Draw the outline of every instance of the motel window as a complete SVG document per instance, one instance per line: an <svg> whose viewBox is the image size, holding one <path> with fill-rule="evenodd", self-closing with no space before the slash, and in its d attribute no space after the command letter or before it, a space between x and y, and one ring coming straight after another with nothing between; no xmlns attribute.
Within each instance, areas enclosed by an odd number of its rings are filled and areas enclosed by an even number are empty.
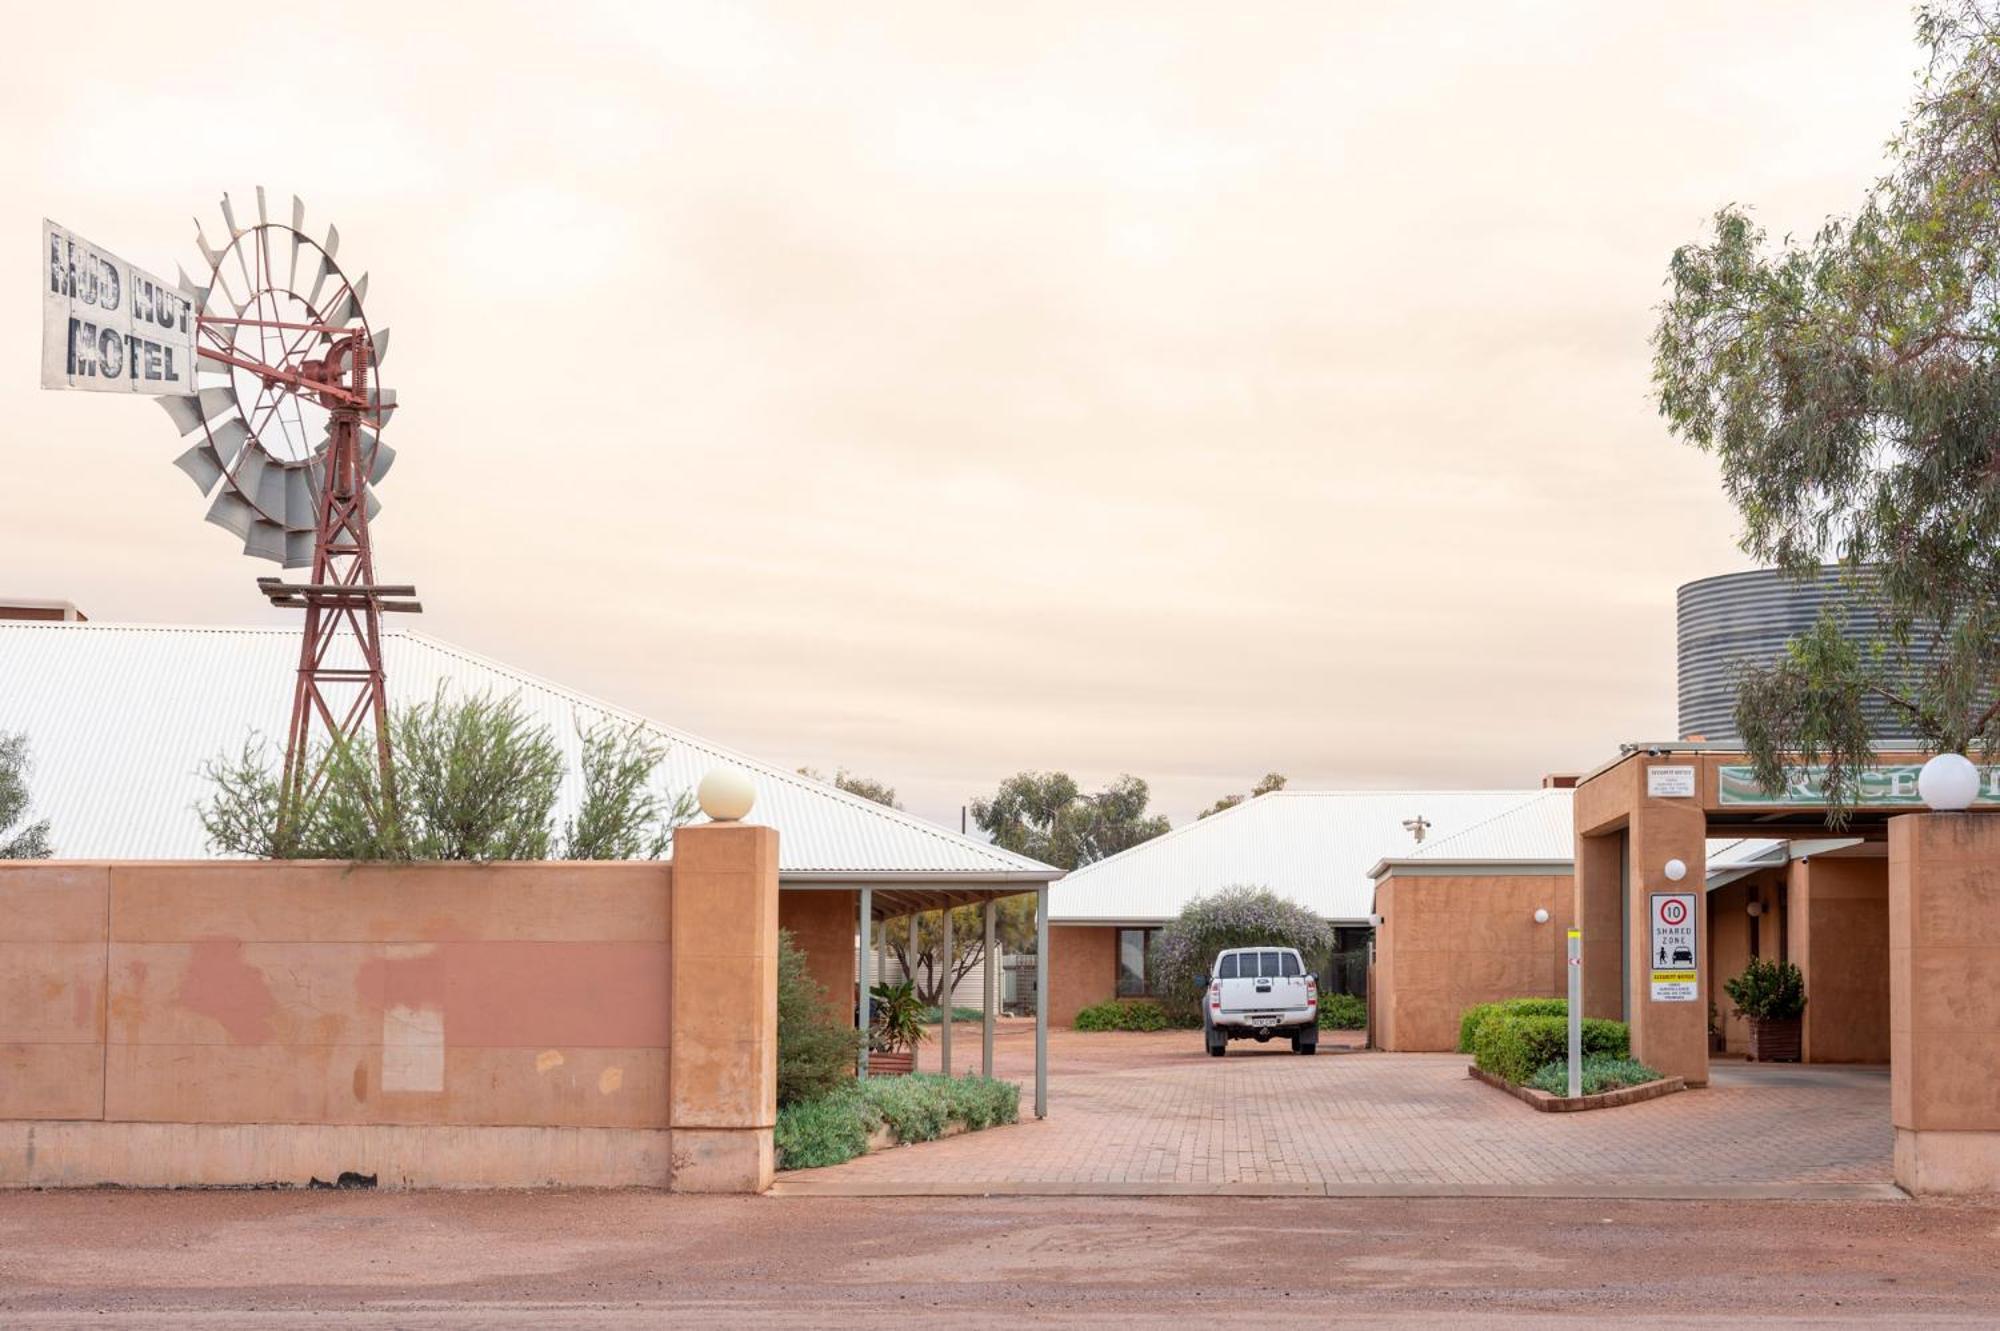
<svg viewBox="0 0 2000 1331"><path fill-rule="evenodd" d="M1116 993L1118 997L1144 997L1152 994L1149 960L1150 945L1158 929L1127 928L1118 930Z"/></svg>

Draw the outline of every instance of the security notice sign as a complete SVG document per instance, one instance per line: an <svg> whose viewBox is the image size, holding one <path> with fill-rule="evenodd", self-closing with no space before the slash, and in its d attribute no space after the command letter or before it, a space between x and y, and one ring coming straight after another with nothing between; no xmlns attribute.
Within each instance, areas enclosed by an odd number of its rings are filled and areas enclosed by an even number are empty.
<svg viewBox="0 0 2000 1331"><path fill-rule="evenodd" d="M184 395L194 393L196 314L191 301L176 287L133 266L45 219L43 224L42 273L43 327L41 385L46 388Z"/></svg>
<svg viewBox="0 0 2000 1331"><path fill-rule="evenodd" d="M1651 894L1651 1000L1657 1002L1698 1002L1698 975L1696 961L1696 897L1693 893L1661 892Z"/></svg>

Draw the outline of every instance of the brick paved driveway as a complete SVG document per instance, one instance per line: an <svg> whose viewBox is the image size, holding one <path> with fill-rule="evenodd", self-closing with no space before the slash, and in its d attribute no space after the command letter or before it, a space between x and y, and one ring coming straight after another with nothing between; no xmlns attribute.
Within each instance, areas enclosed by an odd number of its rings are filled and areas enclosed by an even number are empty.
<svg viewBox="0 0 2000 1331"><path fill-rule="evenodd" d="M1465 1057L1322 1050L1317 1058L1294 1057L1283 1045L1234 1044L1222 1061L1205 1056L1197 1033L1084 1033L1052 1032L1049 1119L887 1151L833 1168L781 1174L782 1194L1259 1192L1264 1193L1645 1196L1890 1196L1892 1137L1887 1068L1792 1067L1717 1061L1710 1087L1615 1110L1547 1115L1467 1077ZM1025 1114L1033 1045L1026 1031L1010 1030L1001 1038L997 1072L1023 1081ZM965 1072L978 1055L977 1028L961 1026L954 1061Z"/></svg>

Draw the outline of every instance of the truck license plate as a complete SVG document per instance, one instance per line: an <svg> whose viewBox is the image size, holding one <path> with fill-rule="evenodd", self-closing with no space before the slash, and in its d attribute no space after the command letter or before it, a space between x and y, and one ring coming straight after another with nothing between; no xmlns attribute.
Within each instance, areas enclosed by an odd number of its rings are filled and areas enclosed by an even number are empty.
<svg viewBox="0 0 2000 1331"><path fill-rule="evenodd" d="M1267 1016L1254 1016L1250 1019L1253 1026L1260 1027L1268 1027L1274 1025L1277 1019L1275 1016L1265 1015Z"/></svg>

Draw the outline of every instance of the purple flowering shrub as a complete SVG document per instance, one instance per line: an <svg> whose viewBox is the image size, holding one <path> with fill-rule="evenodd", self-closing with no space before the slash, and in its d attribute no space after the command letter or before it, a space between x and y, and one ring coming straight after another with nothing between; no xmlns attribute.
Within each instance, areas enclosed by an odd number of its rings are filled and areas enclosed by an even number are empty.
<svg viewBox="0 0 2000 1331"><path fill-rule="evenodd" d="M1300 951L1309 970L1317 971L1324 963L1334 942L1331 926L1305 908L1257 886L1233 886L1189 902L1177 919L1156 934L1149 960L1156 998L1171 1018L1199 1020L1204 977L1219 950L1235 947L1260 946L1294 947Z"/></svg>

